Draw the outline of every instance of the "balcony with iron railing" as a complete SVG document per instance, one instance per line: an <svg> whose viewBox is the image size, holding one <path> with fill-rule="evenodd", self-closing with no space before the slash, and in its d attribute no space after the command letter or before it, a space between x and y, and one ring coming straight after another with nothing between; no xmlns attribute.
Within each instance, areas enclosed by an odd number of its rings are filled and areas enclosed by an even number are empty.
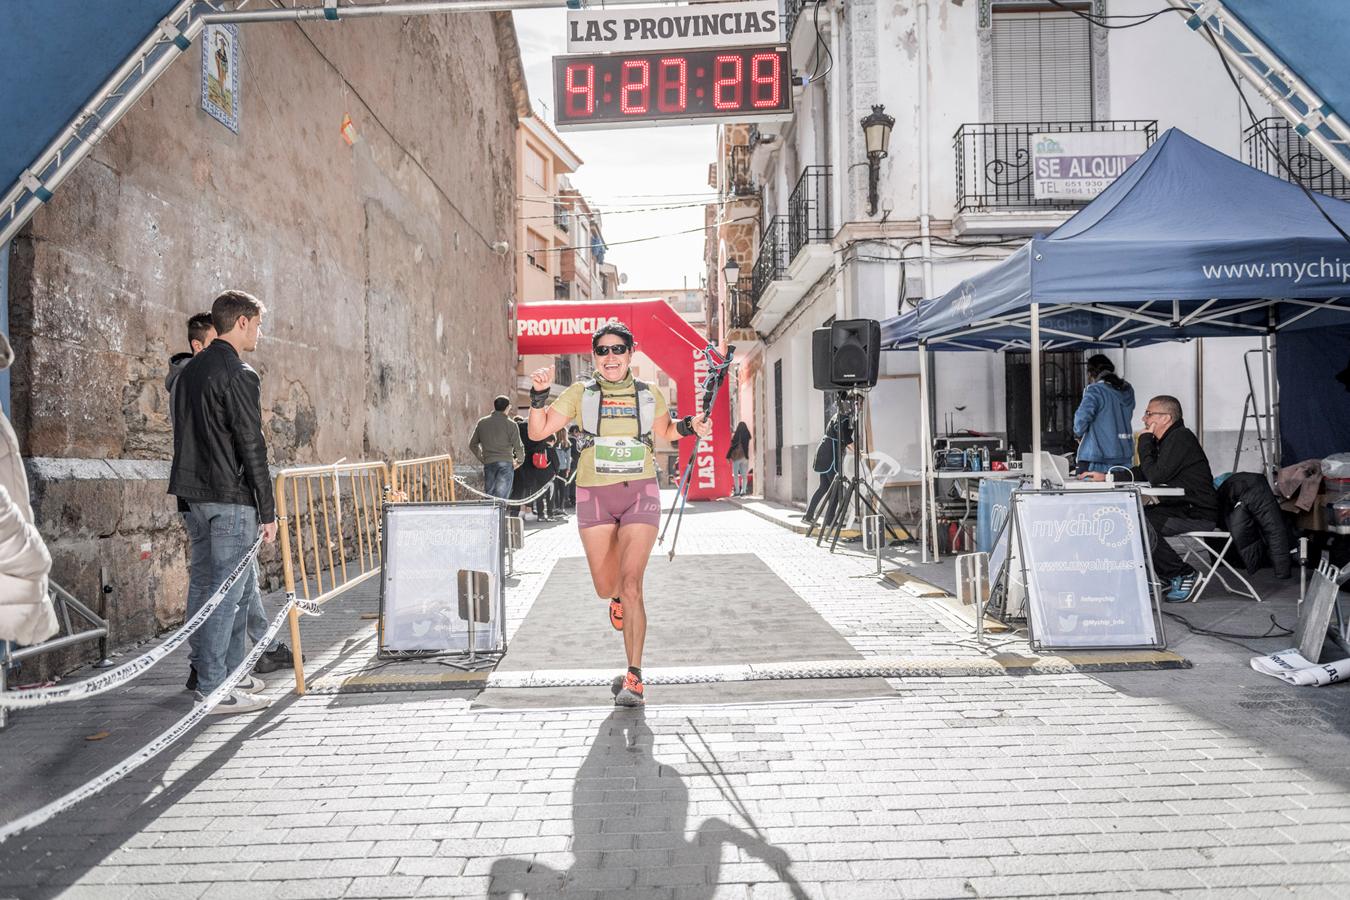
<svg viewBox="0 0 1350 900"><path fill-rule="evenodd" d="M782 17L782 34L784 40L791 41L797 23L803 19L810 19L813 15L813 8L819 0L785 0ZM823 26L828 22L823 10L821 16Z"/></svg>
<svg viewBox="0 0 1350 900"><path fill-rule="evenodd" d="M1010 123L967 123L958 128L954 138L957 214L1009 211L1073 211L1085 205L1087 201L1036 197L1033 175L1033 135L1048 132L1144 132L1146 146L1150 146L1157 137L1157 120L1116 120L1112 121L1066 121Z"/></svg>
<svg viewBox="0 0 1350 900"><path fill-rule="evenodd" d="M795 259L800 251L810 243L819 242L829 242L832 236L830 217L830 191L831 167L827 165L805 167L789 198L789 259Z"/></svg>
<svg viewBox="0 0 1350 900"><path fill-rule="evenodd" d="M571 219L571 212L569 206L564 203L555 201L553 214L555 226L565 232L570 231Z"/></svg>
<svg viewBox="0 0 1350 900"><path fill-rule="evenodd" d="M1251 166L1276 177L1302 185L1312 191L1340 199L1350 199L1350 181L1322 153L1295 130L1286 119L1271 117L1260 120L1245 130L1243 134L1246 161Z"/></svg>
<svg viewBox="0 0 1350 900"><path fill-rule="evenodd" d="M751 159L752 147L747 144L736 144L729 147L726 168L726 182L723 188L725 193L739 198L756 196L760 191L754 180L751 169Z"/></svg>
<svg viewBox="0 0 1350 900"><path fill-rule="evenodd" d="M786 278L788 265L790 258L788 254L788 218L783 216L775 216L764 226L752 274L752 297L756 304L772 283Z"/></svg>
<svg viewBox="0 0 1350 900"><path fill-rule="evenodd" d="M753 329L752 320L755 310L754 294L751 276L742 276L736 283L728 289L727 316L727 325L730 330L740 330Z"/></svg>

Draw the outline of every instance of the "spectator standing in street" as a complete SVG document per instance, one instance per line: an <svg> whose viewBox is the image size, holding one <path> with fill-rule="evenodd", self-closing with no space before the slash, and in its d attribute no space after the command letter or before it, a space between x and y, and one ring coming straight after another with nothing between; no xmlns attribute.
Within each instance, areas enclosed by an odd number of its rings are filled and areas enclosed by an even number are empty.
<svg viewBox="0 0 1350 900"><path fill-rule="evenodd" d="M485 490L487 494L505 500L511 497L515 471L523 463L525 456L519 425L507 414L511 402L506 395L498 395L493 402L493 412L478 420L469 442L470 451L483 463Z"/></svg>
<svg viewBox="0 0 1350 900"><path fill-rule="evenodd" d="M536 481L531 493L543 492L534 500L533 509L536 521L551 521L555 519L554 500L556 481L554 477L558 471L558 459L556 453L556 436L551 434L542 441L533 461ZM540 462L544 464L542 468L538 467Z"/></svg>
<svg viewBox="0 0 1350 900"><path fill-rule="evenodd" d="M556 437L556 441L552 451L556 460L558 478L554 480L553 503L555 517L559 519L565 519L568 502L567 492L569 487L567 480L571 474L574 458L571 451L571 443L565 431L560 431Z"/></svg>
<svg viewBox="0 0 1350 900"><path fill-rule="evenodd" d="M27 479L16 435L8 419L0 413L0 642L9 641L22 645L37 644L58 633L59 625L48 591L48 574L51 567L50 555L33 523ZM13 352L7 338L0 333L0 370L7 369L13 361Z"/></svg>
<svg viewBox="0 0 1350 900"><path fill-rule="evenodd" d="M747 492L750 463L749 455L750 451L751 435L749 428L744 421L740 421L737 425L731 440L731 445L728 451L727 458L732 464L733 483L733 496L744 496Z"/></svg>
<svg viewBox="0 0 1350 900"><path fill-rule="evenodd" d="M170 357L170 367L165 379L165 387L170 399L169 418L173 423L173 394L179 377L189 361L213 342L216 337L216 331L210 310L191 316L187 321L187 334L189 350ZM253 670L256 674L263 674L294 665L290 648L279 640L274 640L271 647L262 654ZM256 644L265 634L269 624L262 605L260 593L256 593L249 605L247 631L249 641ZM190 619L208 596L198 591L194 592L190 586L185 616ZM194 656L190 656L186 690L193 691L197 690L198 676ZM188 503L179 497L177 501L178 510L187 528ZM190 559L189 567L210 565L208 559ZM204 543L191 547L194 552L203 553L208 549Z"/></svg>
<svg viewBox="0 0 1350 900"><path fill-rule="evenodd" d="M174 453L168 492L189 504L186 518L191 546L190 592L205 602L248 555L260 531L266 542L275 540L277 530L273 492L261 419L261 381L256 371L241 360L242 354L257 349L265 306L250 294L229 290L215 298L211 314L218 337L184 367L173 387ZM196 696L199 703L221 686L247 655L248 610L259 591L256 558L228 590L222 602L190 639L198 678ZM265 708L270 702L256 696L266 685L250 673L211 711L216 714L252 712Z"/></svg>
<svg viewBox="0 0 1350 900"><path fill-rule="evenodd" d="M544 487L549 476L547 472L551 468L549 449L544 439L531 439L528 434L528 423L521 419L520 428L524 449L525 461L517 475L512 493L512 499L519 501L531 497ZM532 511L538 507L538 500L531 499L529 504Z"/></svg>
<svg viewBox="0 0 1350 900"><path fill-rule="evenodd" d="M565 432L571 455L571 467L574 472L579 468L581 452L584 449L581 442L581 433L578 425L570 425ZM576 478L572 478L566 486L567 508L576 509Z"/></svg>

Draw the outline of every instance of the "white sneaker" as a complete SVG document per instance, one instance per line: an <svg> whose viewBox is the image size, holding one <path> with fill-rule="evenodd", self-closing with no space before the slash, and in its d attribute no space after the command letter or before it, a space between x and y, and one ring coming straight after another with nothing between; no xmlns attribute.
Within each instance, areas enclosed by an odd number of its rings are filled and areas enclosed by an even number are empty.
<svg viewBox="0 0 1350 900"><path fill-rule="evenodd" d="M228 715L255 712L267 708L272 702L268 699L248 694L235 690L228 695L207 714L210 715ZM198 691L194 696L198 703L204 702L205 696Z"/></svg>
<svg viewBox="0 0 1350 900"><path fill-rule="evenodd" d="M266 683L261 679L250 674L237 684L235 690L239 692L252 695L261 693L266 687Z"/></svg>

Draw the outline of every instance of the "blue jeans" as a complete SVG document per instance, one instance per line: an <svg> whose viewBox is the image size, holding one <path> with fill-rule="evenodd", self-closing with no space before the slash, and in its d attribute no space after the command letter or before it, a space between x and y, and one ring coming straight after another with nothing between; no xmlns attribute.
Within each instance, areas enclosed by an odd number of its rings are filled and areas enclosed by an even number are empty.
<svg viewBox="0 0 1350 900"><path fill-rule="evenodd" d="M750 466L749 459L732 460L733 486L733 494L744 494L748 487L748 478Z"/></svg>
<svg viewBox="0 0 1350 900"><path fill-rule="evenodd" d="M192 541L192 526L189 522L190 513L181 513L190 538L189 588L185 619L191 618L219 584L208 585L211 547L209 541ZM270 624L264 610L259 591L255 591L249 605L247 619L247 633L250 643L255 644L264 636ZM197 665L195 644L190 640L189 664L195 669ZM279 639L273 641L270 649L276 648L280 643ZM199 578L195 576L197 572L205 573Z"/></svg>
<svg viewBox="0 0 1350 900"><path fill-rule="evenodd" d="M184 517L191 543L188 608L188 615L193 614L227 578L246 554L258 536L257 512L254 507L234 504L193 502ZM256 603L261 611L256 559L229 590L222 602L190 639L191 657L198 676L198 690L204 695L213 692L245 658L249 644L248 630L250 606Z"/></svg>
<svg viewBox="0 0 1350 900"><path fill-rule="evenodd" d="M490 495L502 499L509 499L513 485L514 475L514 467L512 462L493 462L484 465L485 492Z"/></svg>

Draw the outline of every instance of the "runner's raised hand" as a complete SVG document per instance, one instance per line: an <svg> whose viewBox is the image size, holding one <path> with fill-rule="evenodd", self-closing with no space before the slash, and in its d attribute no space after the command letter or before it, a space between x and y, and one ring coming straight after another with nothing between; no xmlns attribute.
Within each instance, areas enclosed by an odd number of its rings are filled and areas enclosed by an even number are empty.
<svg viewBox="0 0 1350 900"><path fill-rule="evenodd" d="M532 386L534 390L543 391L548 390L553 385L555 370L553 366L547 366L535 370L531 375Z"/></svg>

